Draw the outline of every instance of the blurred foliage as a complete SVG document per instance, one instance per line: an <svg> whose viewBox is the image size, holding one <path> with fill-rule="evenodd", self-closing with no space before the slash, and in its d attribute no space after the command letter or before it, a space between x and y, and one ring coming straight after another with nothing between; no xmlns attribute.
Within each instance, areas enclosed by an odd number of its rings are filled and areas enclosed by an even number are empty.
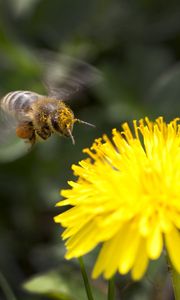
<svg viewBox="0 0 180 300"><path fill-rule="evenodd" d="M180 99L180 0L163 1L159 0L136 0L89 1L79 0L0 0L0 94L3 95L9 91L25 89L40 92L46 92L42 82L43 67L40 63L41 52L52 51L58 54L64 54L79 58L97 67L103 73L103 80L90 88L73 96L72 107L77 117L95 124L97 129L88 128L81 125L76 125L74 131L76 145L73 147L70 140L52 136L47 142L37 144L31 151L25 153L17 143L0 148L0 250L0 269L8 281L18 299L29 300L46 299L46 292L31 294L22 289L22 283L34 276L42 279L42 284L46 287L43 279L57 275L55 268L67 265L67 270L74 266L74 262L65 262L63 258L64 252L64 246L59 237L61 230L53 221L53 217L61 211L53 206L60 199L59 190L67 186L67 180L72 178L71 164L79 161L83 156L81 149L90 145L96 137L100 136L105 132L110 134L112 127L119 127L122 122L146 116L154 118L160 115L164 116L166 120L179 116ZM117 299L134 300L139 299L146 300L155 299L173 300L171 287L164 260L163 259L151 265L146 277L140 283L133 283L128 276L117 276ZM90 271L96 256L96 251L87 256L86 263ZM60 271L60 278L52 283L57 283L56 292L61 290L61 284L64 280ZM104 293L107 285L101 280L96 285ZM82 290L77 282L77 297ZM5 299L3 293L0 292L0 299ZM75 277L74 286L78 275L78 270Z"/></svg>
<svg viewBox="0 0 180 300"><path fill-rule="evenodd" d="M64 267L62 266L57 270L49 271L48 273L39 275L24 283L24 289L32 293L36 293L42 295L47 295L50 299L69 300L74 300L85 299L86 297L84 286L82 283L82 276L80 272L77 268L71 266L64 265ZM93 294L96 299L102 300L106 298L105 292L97 286L93 286L92 290ZM92 284L93 285L93 281Z"/></svg>

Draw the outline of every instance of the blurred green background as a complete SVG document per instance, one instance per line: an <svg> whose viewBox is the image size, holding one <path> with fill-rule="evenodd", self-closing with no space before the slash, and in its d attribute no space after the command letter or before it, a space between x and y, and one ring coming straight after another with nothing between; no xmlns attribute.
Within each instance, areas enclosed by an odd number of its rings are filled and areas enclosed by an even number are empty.
<svg viewBox="0 0 180 300"><path fill-rule="evenodd" d="M90 88L79 93L72 102L72 107L77 117L95 124L95 129L80 125L74 127L75 146L67 139L54 137L43 143L38 143L26 156L18 144L0 150L0 285L6 287L1 272L19 300L55 299L86 299L77 262L63 261L64 247L59 237L61 230L53 221L53 217L59 213L60 209L55 207L55 203L60 199L59 189L67 187L67 180L72 178L71 165L83 158L82 149L91 145L94 139L106 132L110 134L113 127L119 128L122 122L146 116L154 118L162 114L166 120L179 116L180 98L180 1L142 0L106 0L102 1L92 0L0 0L0 95L13 90L30 90L38 92L45 91L40 79L43 69L37 57L46 51L77 57L95 66L102 74L102 80ZM173 299L171 286L163 256L159 261L151 264L148 273L141 282L133 283L129 276L117 276L117 299L168 300ZM96 299L105 299L106 283L100 279L94 283ZM97 253L96 251L86 257L85 260L90 272ZM0 288L0 299L7 299Z"/></svg>

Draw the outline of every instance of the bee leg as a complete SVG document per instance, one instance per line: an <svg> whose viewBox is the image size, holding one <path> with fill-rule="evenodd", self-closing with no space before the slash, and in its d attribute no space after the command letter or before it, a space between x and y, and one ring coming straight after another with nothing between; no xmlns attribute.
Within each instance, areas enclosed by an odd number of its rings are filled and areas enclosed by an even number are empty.
<svg viewBox="0 0 180 300"><path fill-rule="evenodd" d="M44 140L48 139L51 135L51 132L48 127L42 127L41 130L36 130L37 135L42 139Z"/></svg>
<svg viewBox="0 0 180 300"><path fill-rule="evenodd" d="M32 135L29 139L28 141L27 139L28 144L29 142L31 146L30 147L30 151L31 149L34 145L36 141L36 135L34 129Z"/></svg>

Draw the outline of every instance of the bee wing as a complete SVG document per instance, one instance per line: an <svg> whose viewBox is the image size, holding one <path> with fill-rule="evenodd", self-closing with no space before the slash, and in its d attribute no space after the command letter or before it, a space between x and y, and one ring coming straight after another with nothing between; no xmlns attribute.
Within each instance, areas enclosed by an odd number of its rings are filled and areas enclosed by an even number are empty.
<svg viewBox="0 0 180 300"><path fill-rule="evenodd" d="M0 112L0 140L1 142L7 138L9 136L15 134L15 129L17 125L17 121L13 116L8 113L6 113L1 107Z"/></svg>
<svg viewBox="0 0 180 300"><path fill-rule="evenodd" d="M12 115L8 113L6 113L1 107L0 112L0 162L3 162L12 161L20 157L26 153L27 153L28 145L24 143L24 141L16 136L16 128L18 124L18 122L16 118ZM26 120L26 115L25 118Z"/></svg>
<svg viewBox="0 0 180 300"><path fill-rule="evenodd" d="M19 122L26 122L30 121L30 119L27 113L25 113L23 109L16 109L15 114L11 113L10 111L6 111L3 109L2 108L0 104L0 141L2 141L2 139L7 137L7 135L15 134L15 130Z"/></svg>
<svg viewBox="0 0 180 300"><path fill-rule="evenodd" d="M16 137L16 127L17 127L19 122L31 121L30 120L28 116L24 111L25 110L16 109L16 113L15 115L9 112L2 109L1 104L1 100L0 103L0 144L1 146L3 142L5 142L10 139Z"/></svg>
<svg viewBox="0 0 180 300"><path fill-rule="evenodd" d="M50 57L49 63L46 63L44 82L48 90L48 95L58 99L65 100L70 98L74 94L84 89L93 85L101 80L102 78L101 72L94 67L89 64L84 62L79 59L76 59L65 55L61 55L52 60Z"/></svg>

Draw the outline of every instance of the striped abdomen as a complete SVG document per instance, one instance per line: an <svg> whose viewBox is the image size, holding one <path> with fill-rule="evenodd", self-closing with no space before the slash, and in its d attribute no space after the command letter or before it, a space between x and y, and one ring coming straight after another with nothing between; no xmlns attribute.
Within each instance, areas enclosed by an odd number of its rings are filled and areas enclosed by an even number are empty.
<svg viewBox="0 0 180 300"><path fill-rule="evenodd" d="M7 113L12 115L17 118L21 116L22 114L22 112L27 112L31 106L31 104L35 101L40 97L42 97L42 96L36 93L28 91L13 91L15 92L11 92L4 96L1 100L1 109Z"/></svg>

